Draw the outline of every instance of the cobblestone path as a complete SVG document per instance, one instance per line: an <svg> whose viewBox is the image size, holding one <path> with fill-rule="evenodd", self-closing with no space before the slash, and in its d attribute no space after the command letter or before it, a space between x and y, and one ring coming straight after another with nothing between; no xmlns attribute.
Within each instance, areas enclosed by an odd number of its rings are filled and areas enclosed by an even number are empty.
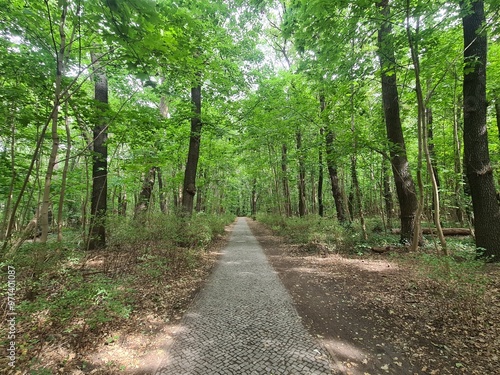
<svg viewBox="0 0 500 375"><path fill-rule="evenodd" d="M332 374L329 357L317 342L308 333L303 326L292 304L291 298L267 260L259 244L250 231L245 219L239 218L228 244L219 263L205 287L186 314L166 357L154 375L247 375L279 375L313 375Z"/></svg>

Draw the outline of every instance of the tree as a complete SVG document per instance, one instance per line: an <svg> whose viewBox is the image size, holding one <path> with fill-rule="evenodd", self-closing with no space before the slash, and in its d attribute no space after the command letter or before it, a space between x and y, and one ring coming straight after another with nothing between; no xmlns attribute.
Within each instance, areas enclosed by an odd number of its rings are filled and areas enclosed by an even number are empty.
<svg viewBox="0 0 500 375"><path fill-rule="evenodd" d="M201 113L201 84L198 84L191 89L191 97L193 108L193 112L191 120L191 128L189 142L189 148L187 161L185 170L182 203L184 213L191 214L194 206L194 197L196 193L196 176L200 151L200 146L202 126Z"/></svg>
<svg viewBox="0 0 500 375"><path fill-rule="evenodd" d="M480 0L461 1L463 31L464 41L464 71L463 94L464 116L464 164L472 198L476 244L478 248L484 250L484 255L496 261L500 261L500 207L497 199L489 153L486 120L487 109L486 90L487 39L485 26L484 2Z"/></svg>
<svg viewBox="0 0 500 375"><path fill-rule="evenodd" d="M409 166L403 132L401 124L395 60L394 55L394 48L391 34L392 30L390 19L390 10L388 0L383 0L377 4L383 20L378 31L378 54L380 62L382 86L382 96L384 111L387 136L390 143L390 154L392 167L400 209L401 235L400 240L404 243L409 243L412 241L415 222L415 216L418 206L415 186L412 177Z"/></svg>
<svg viewBox="0 0 500 375"><path fill-rule="evenodd" d="M94 249L106 246L106 230L105 221L107 210L107 174L108 170L107 161L107 156L108 152L106 143L108 131L107 115L108 107L108 81L105 73L99 65L99 56L93 52L92 57L92 62L94 65L94 83L95 99L97 107L96 116L96 122L93 129L92 156L92 184L90 220L88 249Z"/></svg>

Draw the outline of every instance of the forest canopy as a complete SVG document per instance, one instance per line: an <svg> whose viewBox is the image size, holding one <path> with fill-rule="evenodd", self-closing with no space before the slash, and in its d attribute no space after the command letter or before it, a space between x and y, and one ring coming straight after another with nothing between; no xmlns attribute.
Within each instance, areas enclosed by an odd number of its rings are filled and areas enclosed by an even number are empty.
<svg viewBox="0 0 500 375"><path fill-rule="evenodd" d="M66 233L76 234L85 249L104 248L113 234L110 223L117 218L144 225L155 214L188 218L200 214L307 216L331 217L346 227L354 226L364 241L376 227L386 231L398 229L401 243L414 250L423 245L422 229L432 227L443 253L449 253L443 228L471 228L479 253L495 261L500 257L499 154L500 146L500 36L498 2L465 0L459 2L407 0L353 1L269 1L71 0L17 1L1 1L0 32L0 191L2 256L12 256L28 240L62 242Z"/></svg>

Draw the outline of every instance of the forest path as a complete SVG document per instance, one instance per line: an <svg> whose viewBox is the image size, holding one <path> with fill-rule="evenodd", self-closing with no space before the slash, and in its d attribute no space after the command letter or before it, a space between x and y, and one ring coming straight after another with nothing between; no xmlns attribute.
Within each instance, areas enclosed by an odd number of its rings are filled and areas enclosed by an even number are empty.
<svg viewBox="0 0 500 375"><path fill-rule="evenodd" d="M263 375L294 374L333 374L333 366L327 353L303 326L289 294L270 265L263 251L244 218L238 218L229 242L216 268L198 297L186 314L162 363L156 371L154 375L185 375L198 374L202 375L249 374Z"/></svg>

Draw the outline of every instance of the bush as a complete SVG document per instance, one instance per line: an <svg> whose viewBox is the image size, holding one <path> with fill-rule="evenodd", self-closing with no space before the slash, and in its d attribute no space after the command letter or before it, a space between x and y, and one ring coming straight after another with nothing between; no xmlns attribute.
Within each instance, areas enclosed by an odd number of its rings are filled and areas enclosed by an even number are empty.
<svg viewBox="0 0 500 375"><path fill-rule="evenodd" d="M345 251L353 248L358 237L357 233L350 228L340 225L336 219L328 218L324 218L314 215L310 215L303 218L293 217L287 218L277 215L258 214L257 220L263 223L272 229L277 234L285 237L291 242L297 244L322 243L326 245L330 251Z"/></svg>

